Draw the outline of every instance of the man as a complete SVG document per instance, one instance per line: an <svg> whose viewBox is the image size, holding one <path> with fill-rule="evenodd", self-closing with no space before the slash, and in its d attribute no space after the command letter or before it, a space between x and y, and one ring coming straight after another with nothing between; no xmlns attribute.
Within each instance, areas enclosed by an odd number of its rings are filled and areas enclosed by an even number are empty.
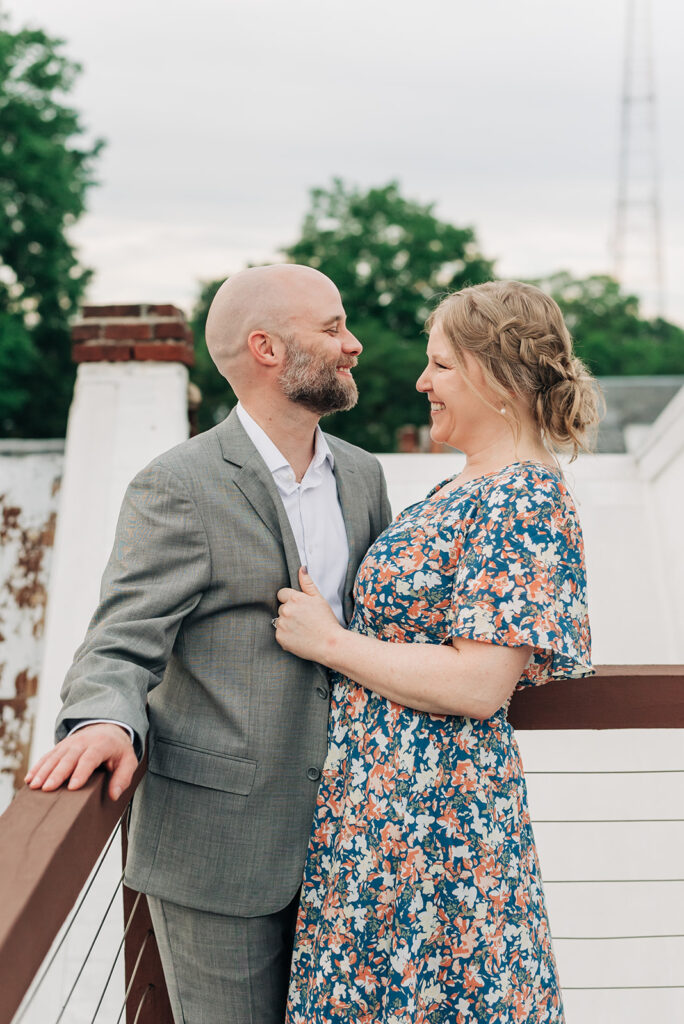
<svg viewBox="0 0 684 1024"><path fill-rule="evenodd" d="M311 268L287 265L248 269L223 283L209 311L206 334L211 356L240 401L224 422L161 456L136 477L126 493L97 611L65 681L56 745L26 777L33 788L80 787L101 763L110 771L109 793L115 799L129 782L148 738L148 771L134 798L126 882L147 893L176 1020L188 1024L275 1024L283 1020L297 898L320 775L325 756L329 685L325 670L282 651L273 638L279 588L296 585L302 563L343 622L351 616L351 588L360 558L388 522L389 510L382 472L376 458L319 430L320 415L354 406L357 395L351 372L362 346L348 330L339 292L328 278Z"/></svg>

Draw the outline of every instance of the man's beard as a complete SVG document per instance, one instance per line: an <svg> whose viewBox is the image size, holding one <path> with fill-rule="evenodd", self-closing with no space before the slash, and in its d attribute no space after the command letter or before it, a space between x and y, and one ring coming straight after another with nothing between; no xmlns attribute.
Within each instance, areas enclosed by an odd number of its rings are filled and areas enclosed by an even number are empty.
<svg viewBox="0 0 684 1024"><path fill-rule="evenodd" d="M286 351L285 363L279 379L283 393L291 401L302 405L321 416L339 411L346 411L354 407L358 399L358 391L353 378L340 375L337 370L337 360L333 365L322 358L301 348L294 337L282 337ZM345 365L351 366L356 365L356 358L351 356Z"/></svg>

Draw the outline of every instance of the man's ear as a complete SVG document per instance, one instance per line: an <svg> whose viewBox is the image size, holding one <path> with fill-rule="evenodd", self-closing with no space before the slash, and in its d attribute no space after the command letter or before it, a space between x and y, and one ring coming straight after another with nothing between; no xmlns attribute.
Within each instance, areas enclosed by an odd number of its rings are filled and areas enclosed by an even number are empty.
<svg viewBox="0 0 684 1024"><path fill-rule="evenodd" d="M278 365L281 359L281 351L282 343L276 337L265 331L255 330L250 333L247 340L247 345L254 359L261 365L266 367L270 367Z"/></svg>

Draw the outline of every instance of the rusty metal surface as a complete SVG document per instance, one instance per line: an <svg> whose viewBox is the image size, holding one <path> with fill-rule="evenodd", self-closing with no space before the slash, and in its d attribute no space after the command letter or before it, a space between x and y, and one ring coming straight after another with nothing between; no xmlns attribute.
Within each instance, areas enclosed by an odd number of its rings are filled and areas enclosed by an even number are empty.
<svg viewBox="0 0 684 1024"><path fill-rule="evenodd" d="M48 585L56 523L63 454L58 451L34 451L25 447L13 452L0 451L0 811L6 807L15 791L21 786L27 767L42 653Z"/></svg>

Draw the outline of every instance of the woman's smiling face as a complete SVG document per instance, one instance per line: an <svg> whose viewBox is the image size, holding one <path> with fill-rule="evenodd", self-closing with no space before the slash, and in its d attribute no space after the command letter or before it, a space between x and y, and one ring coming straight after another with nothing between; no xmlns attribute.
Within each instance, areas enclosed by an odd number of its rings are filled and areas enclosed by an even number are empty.
<svg viewBox="0 0 684 1024"><path fill-rule="evenodd" d="M416 383L417 390L425 394L430 402L432 421L430 435L433 441L446 444L467 452L479 435L498 414L487 404L491 397L487 394L482 371L477 359L467 352L463 352L464 366L457 361L453 348L438 321L431 329L427 347L428 364Z"/></svg>

